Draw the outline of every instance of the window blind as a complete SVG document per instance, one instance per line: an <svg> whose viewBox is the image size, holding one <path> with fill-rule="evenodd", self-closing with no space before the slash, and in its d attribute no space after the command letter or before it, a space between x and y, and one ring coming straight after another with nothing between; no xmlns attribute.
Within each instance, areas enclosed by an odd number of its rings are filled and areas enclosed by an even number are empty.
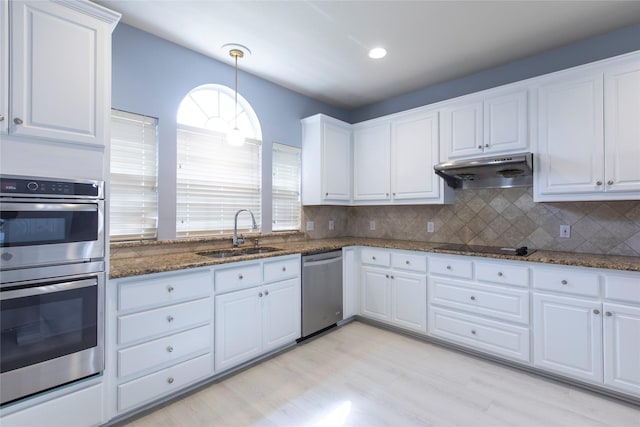
<svg viewBox="0 0 640 427"><path fill-rule="evenodd" d="M197 128L191 128L181 125L177 137L177 220L176 229L178 237L190 237L232 233L235 213L240 209L249 209L254 213L257 224L261 224L261 146L259 141L247 139L244 145L237 148L226 143L226 134ZM242 213L238 218L238 230L247 231L251 229L251 219L249 213Z"/></svg>
<svg viewBox="0 0 640 427"><path fill-rule="evenodd" d="M300 148L274 143L272 150L272 183L273 187L272 192L272 231L296 230L300 230L301 216L300 183L301 161L301 152Z"/></svg>
<svg viewBox="0 0 640 427"><path fill-rule="evenodd" d="M110 239L113 241L145 239L154 239L157 235L157 222L158 214L157 191L157 119L112 109L110 173Z"/></svg>

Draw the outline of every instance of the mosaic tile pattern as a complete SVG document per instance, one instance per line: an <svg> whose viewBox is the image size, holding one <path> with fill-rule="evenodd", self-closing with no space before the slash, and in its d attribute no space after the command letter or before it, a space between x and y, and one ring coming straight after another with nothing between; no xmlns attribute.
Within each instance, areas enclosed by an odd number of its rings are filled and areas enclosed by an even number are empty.
<svg viewBox="0 0 640 427"><path fill-rule="evenodd" d="M323 238L340 236L366 237L497 246L527 246L531 248L574 252L617 255L640 256L640 201L578 202L534 203L531 187L506 189L456 190L456 203L450 205L339 207L317 206L304 208L304 217L318 224L313 232L306 232L309 238ZM560 224L571 225L571 238L558 237ZM336 222L336 229L330 233L325 226L331 218ZM435 233L426 233L428 220L434 222ZM376 230L370 230L370 223L373 219L376 223Z"/></svg>

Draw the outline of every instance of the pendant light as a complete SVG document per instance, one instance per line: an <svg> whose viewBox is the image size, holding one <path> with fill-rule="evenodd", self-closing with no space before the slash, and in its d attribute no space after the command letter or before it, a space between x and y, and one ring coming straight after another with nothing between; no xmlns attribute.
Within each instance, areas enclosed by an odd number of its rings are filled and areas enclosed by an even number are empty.
<svg viewBox="0 0 640 427"><path fill-rule="evenodd" d="M230 130L227 134L227 140L230 145L235 146L241 146L245 143L245 138L242 132L237 128L238 104L237 100L238 92L238 59L244 57L244 52L240 49L234 48L229 51L229 55L235 59L235 100L234 98L235 105L234 124L234 128Z"/></svg>

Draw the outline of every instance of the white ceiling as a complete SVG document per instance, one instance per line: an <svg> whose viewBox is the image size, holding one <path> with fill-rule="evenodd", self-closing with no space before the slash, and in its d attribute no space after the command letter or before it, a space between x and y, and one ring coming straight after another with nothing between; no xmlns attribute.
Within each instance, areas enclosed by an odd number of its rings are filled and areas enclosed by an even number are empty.
<svg viewBox="0 0 640 427"><path fill-rule="evenodd" d="M247 46L253 53L239 62L240 69L298 92L342 108L352 109L503 64L640 22L640 1L390 1L314 1L124 0L97 0L96 2L123 14L123 22L221 61L234 63L223 44L237 43ZM383 60L372 60L366 55L370 47L382 45L390 52Z"/></svg>

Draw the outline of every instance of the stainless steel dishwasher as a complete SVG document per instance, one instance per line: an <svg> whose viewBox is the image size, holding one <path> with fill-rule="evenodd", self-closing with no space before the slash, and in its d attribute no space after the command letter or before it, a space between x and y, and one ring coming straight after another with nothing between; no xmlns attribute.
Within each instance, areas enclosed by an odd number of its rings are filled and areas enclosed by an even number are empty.
<svg viewBox="0 0 640 427"><path fill-rule="evenodd" d="M302 339L306 338L343 320L342 262L342 251L332 251L328 252L302 255Z"/></svg>

